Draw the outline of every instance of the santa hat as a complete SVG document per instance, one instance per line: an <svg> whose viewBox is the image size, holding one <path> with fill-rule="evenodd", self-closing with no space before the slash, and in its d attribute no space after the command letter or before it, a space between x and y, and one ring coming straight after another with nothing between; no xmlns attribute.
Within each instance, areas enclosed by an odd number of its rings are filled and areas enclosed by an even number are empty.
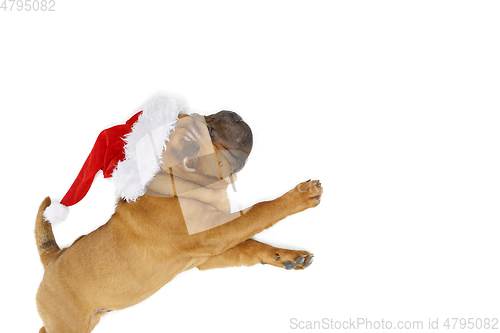
<svg viewBox="0 0 500 333"><path fill-rule="evenodd" d="M45 210L44 215L45 219L52 223L63 222L69 213L68 207L74 205L84 198L91 186L97 172L102 170L105 178L111 178L120 197L128 201L134 201L144 194L149 183L160 170L162 159L170 133L173 129L178 119L179 114L185 111L185 104L177 98L169 97L164 94L158 94L145 103L138 113L133 116L124 124L115 126L102 131L99 135L91 152L76 179L60 203L54 202Z"/></svg>

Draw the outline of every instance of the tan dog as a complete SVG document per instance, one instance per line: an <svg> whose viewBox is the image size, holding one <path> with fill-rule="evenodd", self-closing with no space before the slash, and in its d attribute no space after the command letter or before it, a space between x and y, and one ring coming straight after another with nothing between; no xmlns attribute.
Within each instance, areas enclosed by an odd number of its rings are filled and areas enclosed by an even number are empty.
<svg viewBox="0 0 500 333"><path fill-rule="evenodd" d="M194 267L202 270L234 266L249 266L262 263L288 269L304 269L313 261L310 252L276 248L250 238L288 216L319 205L323 189L318 181L306 181L275 200L262 202L243 211L231 214L226 194L227 187L234 179L234 174L242 168L252 147L252 134L247 124L234 112L223 111L207 117L197 115L183 116L178 122L163 157L162 170L149 185L147 193L135 202L119 201L114 214L107 223L91 233L78 239L69 247L61 250L56 243L51 226L43 217L43 212L51 203L47 197L39 207L35 232L38 249L45 273L36 297L38 311L45 325L39 332L58 333L86 333L91 331L104 313L129 307L149 297L180 273Z"/></svg>

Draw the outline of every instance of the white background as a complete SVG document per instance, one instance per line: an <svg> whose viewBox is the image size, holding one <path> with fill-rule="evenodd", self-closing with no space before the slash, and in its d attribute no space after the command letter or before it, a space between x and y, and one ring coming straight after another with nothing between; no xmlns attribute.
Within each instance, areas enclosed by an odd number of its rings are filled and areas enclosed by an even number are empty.
<svg viewBox="0 0 500 333"><path fill-rule="evenodd" d="M38 206L46 195L60 200L74 180L101 130L125 121L147 97L162 88L184 96L193 112L209 114L226 108L238 112L254 130L254 149L245 169L240 173L237 188L246 201L272 199L308 178L321 179L325 191L321 206L288 218L255 238L279 246L308 250L315 255L314 265L303 271L288 271L268 266L185 272L142 304L104 316L94 332L290 332L291 317L303 322L331 318L337 320L364 318L374 321L422 320L426 326L429 318L467 317L484 318L499 317L500 129L500 6L497 1L212 1L56 1L55 12L0 12L0 93L2 161L2 283L3 325L14 326L10 331L37 333L42 324L35 307L35 294L43 273L32 234ZM72 209L68 220L54 229L59 245L64 246L106 222L113 211L115 198L111 183L98 175L87 197Z"/></svg>

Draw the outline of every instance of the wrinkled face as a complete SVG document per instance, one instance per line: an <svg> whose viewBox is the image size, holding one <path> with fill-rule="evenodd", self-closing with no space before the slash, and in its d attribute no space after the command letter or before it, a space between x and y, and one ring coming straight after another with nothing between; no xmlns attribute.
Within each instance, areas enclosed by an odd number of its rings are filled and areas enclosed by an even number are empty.
<svg viewBox="0 0 500 333"><path fill-rule="evenodd" d="M216 182L238 172L243 168L252 148L253 142L252 133L249 127L238 114L230 111L221 111L208 117L195 114L181 116L170 136L166 151L163 155L163 171L194 182L203 186Z"/></svg>

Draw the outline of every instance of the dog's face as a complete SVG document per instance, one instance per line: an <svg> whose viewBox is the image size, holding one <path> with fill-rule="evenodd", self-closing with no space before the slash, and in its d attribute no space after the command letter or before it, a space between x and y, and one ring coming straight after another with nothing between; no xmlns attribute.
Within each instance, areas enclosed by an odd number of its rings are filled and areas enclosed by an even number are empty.
<svg viewBox="0 0 500 333"><path fill-rule="evenodd" d="M251 129L238 114L230 111L221 111L208 117L195 114L181 116L171 134L163 159L162 171L196 183L205 186L223 179L231 179L232 175L240 171L244 166L252 148L253 140Z"/></svg>

